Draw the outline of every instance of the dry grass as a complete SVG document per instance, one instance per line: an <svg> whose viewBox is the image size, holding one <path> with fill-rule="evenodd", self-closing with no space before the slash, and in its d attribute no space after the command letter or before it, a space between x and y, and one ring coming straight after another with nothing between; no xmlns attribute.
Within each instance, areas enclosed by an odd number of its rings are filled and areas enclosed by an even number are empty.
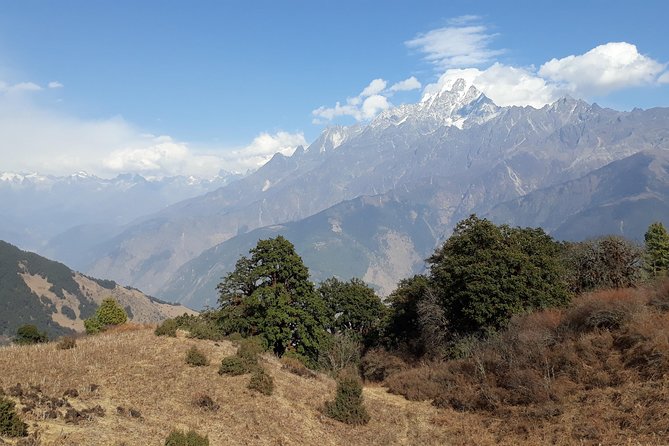
<svg viewBox="0 0 669 446"><path fill-rule="evenodd" d="M665 287L654 293L647 290L596 294L585 297L567 311L550 310L515 319L510 330L494 342L474 347L471 358L404 370L390 376L385 384L417 401L410 401L373 383L364 388L364 404L371 417L368 425L352 427L323 416L321 408L335 396L335 382L323 374L299 376L292 365L266 353L259 362L274 378L274 393L267 397L247 388L251 375L222 376L217 373L222 358L235 354L236 348L231 342L154 336L152 326L127 325L97 336L78 338L75 349L60 350L55 343L0 348L0 387L7 391L19 382L25 388L38 385L43 395L63 398L67 391L70 405L81 411L101 406L105 416L90 416L74 425L61 418L45 419L38 410L23 415L32 432L39 431L42 445L162 445L172 429L191 430L208 436L212 445L506 445L571 444L650 445L668 444L669 418L669 314L654 303L667 294ZM194 345L212 361L208 366L193 368L183 362L184 355ZM610 316L623 307L625 313L618 324L609 325Z"/></svg>
<svg viewBox="0 0 669 446"><path fill-rule="evenodd" d="M231 377L218 375L217 370L222 358L234 354L235 348L232 343L154 336L152 328L134 328L78 339L76 349L60 350L55 343L32 346L0 348L0 386L6 390L19 382L24 387L39 385L45 395L62 396L66 390L77 389L78 397L68 399L75 408L82 409L100 405L106 414L77 424L67 423L62 419L43 419L39 416L24 415L31 431L40 430L42 444L67 445L162 445L172 429L193 430L209 437L212 445L257 445L462 444L449 428L433 423L443 412L426 403L411 403L378 387L365 389L365 403L371 415L371 423L362 427L351 427L325 417L320 411L326 400L332 399L335 389L334 381L322 375L312 378L301 377L283 369L280 361L269 355L263 356L262 363L274 378L275 388L272 396L263 396L247 388L249 375ZM193 344L212 360L209 366L194 368L184 363L183 357ZM217 411L203 410L193 403L201 395L208 395L220 407ZM128 415L130 407L142 416L136 417ZM465 415L452 413L457 419ZM91 390L91 383L99 387Z"/></svg>
<svg viewBox="0 0 669 446"><path fill-rule="evenodd" d="M659 297L666 295L667 286L654 289L608 290L581 296L567 309L538 312L513 320L509 328L494 338L477 343L468 358L427 364L391 375L385 382L392 391L414 400L431 400L435 406L488 416L483 426L495 435L495 442L538 444L668 444L669 434L669 313L657 304Z"/></svg>

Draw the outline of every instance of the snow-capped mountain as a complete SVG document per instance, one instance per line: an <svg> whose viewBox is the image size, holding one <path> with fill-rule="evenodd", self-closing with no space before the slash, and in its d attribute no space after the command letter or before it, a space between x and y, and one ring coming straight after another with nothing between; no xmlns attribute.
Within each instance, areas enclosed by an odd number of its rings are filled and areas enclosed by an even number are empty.
<svg viewBox="0 0 669 446"><path fill-rule="evenodd" d="M499 112L499 108L473 85L468 83L463 79L458 79L453 82L444 84L438 92L424 95L420 102L413 104L407 104L384 111L371 122L370 128L386 128L392 125L396 126L406 123L417 125L428 131L443 126L454 126L461 129L474 125L481 124L495 117Z"/></svg>
<svg viewBox="0 0 669 446"><path fill-rule="evenodd" d="M278 154L251 175L207 194L175 204L131 226L105 245L106 254L99 256L88 272L94 275L103 272L114 279L160 295L166 282L184 278L177 270L208 249L225 242L227 249L249 249L237 238L255 229L297 222L336 206L342 221L359 222L358 212L371 212L370 206L378 201L382 209L395 203L411 215L404 227L380 217L370 228L338 226L342 231L337 242L343 247L337 256L358 255L357 274L383 289L417 268L421 268L427 252L417 248L418 229L411 229L408 222L425 220L434 244L450 231L453 224L470 213L485 213L500 203L580 177L607 164L643 150L669 150L669 108L620 112L567 97L539 109L531 107L499 107L473 86L459 80L417 102L386 111L366 125L327 129L312 145L288 157ZM363 200L360 209L343 204L364 196L379 198ZM309 238L311 233L302 225L296 233ZM328 244L314 235L313 246ZM354 250L372 241L366 251Z"/></svg>

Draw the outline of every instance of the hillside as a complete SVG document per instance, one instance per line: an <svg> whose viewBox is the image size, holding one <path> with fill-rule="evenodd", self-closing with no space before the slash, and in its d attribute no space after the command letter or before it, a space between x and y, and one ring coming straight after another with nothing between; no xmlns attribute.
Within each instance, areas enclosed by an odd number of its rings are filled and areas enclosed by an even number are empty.
<svg viewBox="0 0 669 446"><path fill-rule="evenodd" d="M358 276L376 288L381 295L387 295L395 288L398 277L410 276L423 270L425 257L433 250L442 234L438 216L425 205L414 204L386 195L373 197L362 197L341 203L327 210L300 221L260 228L232 238L206 251L180 268L173 277L159 292L163 298L184 304L196 309L215 305L217 297L216 286L224 275L232 270L239 256L247 253L259 240L282 235L295 243L296 250L308 266L312 280L318 282L333 276L346 279Z"/></svg>
<svg viewBox="0 0 669 446"><path fill-rule="evenodd" d="M604 233L621 235L636 240L641 240L649 224L655 221L667 221L669 214L669 150L643 151L624 159L613 162L580 178L530 193L520 198L498 205L488 213L487 217L499 223L533 227L540 226L559 239L578 240L599 236Z"/></svg>
<svg viewBox="0 0 669 446"><path fill-rule="evenodd" d="M18 327L27 323L34 324L41 330L46 330L51 337L84 330L83 320L93 315L98 305L105 298L110 296L116 299L126 310L131 320L137 322L155 322L187 312L194 313L189 309L180 305L169 304L146 295L136 289L121 287L113 281L94 279L73 271L63 264L49 260L36 254L23 251L8 243L0 240L0 341L6 341L15 334Z"/></svg>
<svg viewBox="0 0 669 446"><path fill-rule="evenodd" d="M275 390L272 396L262 396L247 389L248 375L233 377L218 375L217 370L222 358L236 350L232 343L155 336L152 329L129 329L79 339L73 350L58 350L55 344L0 347L0 387L7 393L19 383L26 392L59 399L66 391L77 390L77 396L63 397L77 410L96 409L87 417L69 423L60 416L54 419L43 417L49 407L39 404L23 415L34 432L37 425L43 445L161 445L172 429L193 429L208 436L212 445L402 445L440 445L633 444L656 445L665 443L660 423L644 434L635 433L637 427L657 422L645 397L665 396L655 402L666 401L666 377L645 383L629 382L614 388L596 387L586 392L571 392L560 401L560 411L538 405L505 412L462 412L447 408L439 409L427 402L409 401L377 385L369 385L364 390L364 400L372 419L366 426L352 427L324 417L319 409L334 394L335 382L322 374L313 379L297 376L283 369L275 357L266 354L261 362L275 380ZM212 361L210 366L194 368L184 364L185 353L194 344ZM193 401L201 395L208 395L221 407L213 412L199 407ZM30 385L40 385L37 393Z"/></svg>

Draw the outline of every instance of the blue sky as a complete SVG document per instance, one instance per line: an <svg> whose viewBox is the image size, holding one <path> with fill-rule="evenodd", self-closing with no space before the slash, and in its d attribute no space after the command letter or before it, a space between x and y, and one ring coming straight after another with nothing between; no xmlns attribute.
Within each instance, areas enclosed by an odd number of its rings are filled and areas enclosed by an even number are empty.
<svg viewBox="0 0 669 446"><path fill-rule="evenodd" d="M256 166L278 149L288 154L296 144L312 141L325 125L369 120L385 107L419 100L425 89L450 69L452 77L469 68L466 74L497 102L538 106L564 93L618 109L669 105L669 75L662 78L669 60L668 2L662 1L392 1L188 1L3 1L0 14L0 118L4 118L0 170L34 170L61 173L83 169L106 176L128 170L148 174L211 174L220 167L239 170ZM632 59L629 65L607 67L616 77L610 80L603 65L611 58ZM518 81L518 96L509 94ZM601 67L601 76L588 77ZM628 46L606 45L624 41Z"/></svg>

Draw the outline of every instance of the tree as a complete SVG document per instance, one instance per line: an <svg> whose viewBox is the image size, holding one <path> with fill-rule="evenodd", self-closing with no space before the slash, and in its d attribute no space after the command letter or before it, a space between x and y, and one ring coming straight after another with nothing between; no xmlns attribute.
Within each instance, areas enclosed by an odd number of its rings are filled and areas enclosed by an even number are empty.
<svg viewBox="0 0 669 446"><path fill-rule="evenodd" d="M661 274L665 274L669 269L669 235L661 222L654 222L649 227L644 237L645 241L645 260L644 265L647 272L653 277Z"/></svg>
<svg viewBox="0 0 669 446"><path fill-rule="evenodd" d="M328 312L328 318L331 322L329 328L332 333L349 333L361 340L370 335L379 328L386 309L381 300L375 293L373 289L358 278L353 278L348 283L333 277L321 283L318 289L320 295L324 302Z"/></svg>
<svg viewBox="0 0 669 446"><path fill-rule="evenodd" d="M115 299L110 297L104 299L96 311L94 316L84 321L86 332L91 334L103 331L106 327L111 326L119 325L127 322L128 317L126 312L123 307L120 306Z"/></svg>
<svg viewBox="0 0 669 446"><path fill-rule="evenodd" d="M421 355L423 351L421 340L421 325L418 312L419 302L428 294L429 280L425 275L416 275L412 277L401 280L396 288L387 298L389 305L389 313L384 330L384 341L390 348L406 348L415 355Z"/></svg>
<svg viewBox="0 0 669 446"><path fill-rule="evenodd" d="M46 332L40 332L35 325L26 324L21 326L17 329L17 333L14 341L16 344L27 345L32 344L43 343L48 342L48 337Z"/></svg>
<svg viewBox="0 0 669 446"><path fill-rule="evenodd" d="M327 324L326 310L323 301L310 281L308 270L290 242L281 235L276 238L258 241L257 245L249 251L250 257L243 256L237 261L235 270L225 276L219 285L220 325L226 334L237 332L245 336L261 336L268 347L280 356L288 350L294 350L297 354L315 361L326 333L324 328Z"/></svg>
<svg viewBox="0 0 669 446"><path fill-rule="evenodd" d="M570 300L563 279L562 269L559 257L562 247L541 229L525 228L512 228L506 225L498 226L487 220L473 215L457 224L451 237L429 258L431 287L444 311L454 333L460 334L493 331L504 327L512 315L534 309L564 305Z"/></svg>
<svg viewBox="0 0 669 446"><path fill-rule="evenodd" d="M641 278L642 250L639 246L620 236L606 236L600 238L568 245L565 252L566 263L568 268L567 282L570 290L575 294L606 288L621 288L635 286Z"/></svg>

